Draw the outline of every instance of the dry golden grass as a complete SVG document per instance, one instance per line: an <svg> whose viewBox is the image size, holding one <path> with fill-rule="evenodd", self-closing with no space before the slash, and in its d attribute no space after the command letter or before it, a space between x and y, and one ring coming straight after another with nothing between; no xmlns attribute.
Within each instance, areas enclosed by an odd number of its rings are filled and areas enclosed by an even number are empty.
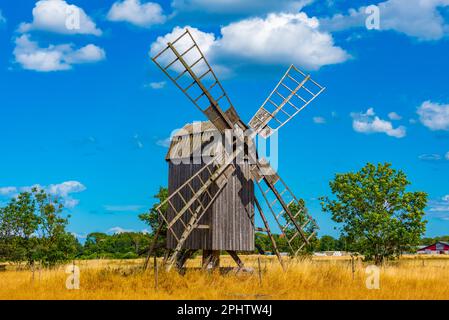
<svg viewBox="0 0 449 320"><path fill-rule="evenodd" d="M283 272L274 257L262 257L262 282L259 283L257 268L257 256L242 256L246 265L256 268L254 274L237 274L230 273L226 275L197 271L191 268L200 266L199 258L188 261L188 265L191 269L183 276L173 272L167 273L160 271L158 291L154 287L154 274L152 268L143 274L140 270L143 260L111 260L77 261L81 273L79 290L68 290L65 286L67 275L64 267L53 270L36 271L33 280L32 272L16 270L11 266L4 272L0 272L0 299L449 299L449 257L405 257L381 268L380 290L368 290L365 284L366 278L365 269L366 265L358 260L353 280L350 260L343 257L330 258L318 257L304 261L289 260L287 272ZM223 256L221 263L225 266L234 266L229 256Z"/></svg>

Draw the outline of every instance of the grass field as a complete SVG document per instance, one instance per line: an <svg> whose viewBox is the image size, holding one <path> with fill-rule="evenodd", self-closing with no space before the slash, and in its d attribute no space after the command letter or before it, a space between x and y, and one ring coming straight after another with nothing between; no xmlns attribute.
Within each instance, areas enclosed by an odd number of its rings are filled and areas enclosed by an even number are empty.
<svg viewBox="0 0 449 320"><path fill-rule="evenodd" d="M367 276L365 272L366 264L358 260L355 264L355 272L353 276L350 259L340 257L331 258L319 257L303 261L288 260L288 270L284 272L273 257L261 257L261 282L259 277L257 256L243 256L244 263L255 268L254 274L233 274L221 275L217 272L211 273L203 272L193 269L200 266L200 258L193 259L188 262L189 269L184 276L174 272L167 273L160 271L158 279L158 290L155 289L154 272L152 268L145 272L141 272L142 260L108 260L76 261L76 265L80 267L80 290L66 290L66 280L69 275L65 273L65 266L52 270L34 271L34 277L30 270L18 270L13 266L8 266L6 271L0 272L0 299L449 299L449 257L442 256L436 257L427 256L423 257L411 256L387 264L380 269L380 288L368 290L365 283ZM229 256L222 256L221 265L226 266L234 266Z"/></svg>

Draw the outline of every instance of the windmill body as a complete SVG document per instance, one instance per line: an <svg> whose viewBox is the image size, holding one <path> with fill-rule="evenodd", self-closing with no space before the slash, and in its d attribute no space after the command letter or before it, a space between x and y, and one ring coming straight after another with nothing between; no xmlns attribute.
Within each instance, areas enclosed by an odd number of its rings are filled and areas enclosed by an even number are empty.
<svg viewBox="0 0 449 320"><path fill-rule="evenodd" d="M238 251L249 252L254 251L254 184L250 176L250 165L247 161L236 166L235 172L228 179L226 185L210 207L205 213L184 243L181 249L194 250L221 251ZM199 130L193 135L192 124L188 124L178 133L173 136L166 158L169 167L168 188L169 194L173 194L185 182L206 166L212 166L203 159L202 153L194 156L195 150L199 149L203 150L216 142L208 138L220 132L209 122L198 123ZM184 215L172 227L173 232L167 232L167 249L176 249L177 241L181 236L191 215ZM185 204L185 200L192 198L193 192L185 187L178 196L174 197L172 203L174 208L168 207L167 220L172 220ZM182 152L184 141L192 145L186 148L190 152ZM193 146L193 141L199 141L197 145ZM194 185L193 189L198 189L199 185ZM215 184L210 189L218 188ZM192 212L197 208L193 207ZM207 179L206 174L203 179Z"/></svg>
<svg viewBox="0 0 449 320"><path fill-rule="evenodd" d="M283 262L265 210L272 216L272 221L288 244L293 255L297 255L316 233L316 223L305 209L294 212L291 208L300 201L265 159L259 158L254 146L254 140L257 136L270 137L300 112L323 92L324 88L292 64L247 125L239 116L228 96L189 30L185 30L151 59L210 121L203 124L198 132L195 126L188 124L172 139L170 149L166 159L169 163L169 197L156 208L162 221L155 233L155 239L149 251L150 256L163 226L167 227L167 255L165 261L168 270L175 265L182 267L188 257L197 250L203 250L203 266L218 266L219 252L224 249L229 252L240 268L244 265L237 256L237 251L254 251L254 231L266 232L271 242L273 251L283 267ZM214 146L222 146L216 155L207 160L197 157L203 153L199 152L209 140L195 139L196 134L211 135L218 132L225 137L230 131L233 137L229 143L224 140L212 142ZM263 223L263 228L256 228L254 217L258 213ZM250 135L240 135L244 131Z"/></svg>

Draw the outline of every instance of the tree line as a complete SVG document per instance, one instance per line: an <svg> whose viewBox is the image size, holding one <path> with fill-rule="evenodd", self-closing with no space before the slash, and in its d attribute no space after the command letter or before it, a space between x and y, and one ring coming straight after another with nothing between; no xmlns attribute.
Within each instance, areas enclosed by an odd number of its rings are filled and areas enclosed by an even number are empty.
<svg viewBox="0 0 449 320"><path fill-rule="evenodd" d="M59 197L48 194L43 190L36 187L29 191L20 193L4 206L0 208L0 261L6 261L19 264L25 264L32 267L36 264L50 267L74 259L89 259L106 258L123 259L140 257L147 249L151 240L151 235L144 233L129 232L110 235L96 232L88 234L83 245L72 233L66 230L70 216L65 214L63 201Z"/></svg>
<svg viewBox="0 0 449 320"><path fill-rule="evenodd" d="M432 243L436 240L449 240L449 236L434 238L422 238L425 231L424 209L427 203L427 193L418 191L412 192L406 190L411 185L403 171L393 169L389 163L374 165L369 163L357 172L337 174L329 184L332 195L320 198L323 212L329 214L337 226L340 235L338 239L328 235L317 237L314 224L308 224L304 231L307 236L312 235L309 245L304 247L302 254L309 254L314 251L352 251L364 255L365 259L380 263L386 259L398 258L404 252L411 252L418 245ZM36 263L51 266L74 258L83 259L110 258L124 259L145 256L154 235L145 233L128 232L110 235L97 232L89 234L82 245L71 233L66 230L70 216L65 214L63 202L56 196L50 195L36 187L30 191L21 193L0 209L0 260L27 264L32 266ZM160 222L155 208L168 197L167 188L161 188L155 196L157 201L149 211L139 215L140 219L150 226L151 230L156 230ZM296 232L292 223L283 234L273 234L281 252L291 252L299 248L301 241L299 236L289 245L286 239ZM290 211L297 217L297 225L303 225L308 217L306 205L303 200L290 204ZM256 253L272 252L270 239L264 234L256 233L255 241ZM156 247L164 248L164 231ZM160 255L164 251L160 249L155 252Z"/></svg>

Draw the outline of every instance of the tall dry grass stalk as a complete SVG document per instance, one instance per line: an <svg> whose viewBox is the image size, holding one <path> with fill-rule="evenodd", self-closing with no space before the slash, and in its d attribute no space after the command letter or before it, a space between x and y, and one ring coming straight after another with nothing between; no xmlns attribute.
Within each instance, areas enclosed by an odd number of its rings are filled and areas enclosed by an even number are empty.
<svg viewBox="0 0 449 320"><path fill-rule="evenodd" d="M350 260L343 258L318 258L301 261L286 259L288 268L285 273L273 257L261 257L262 281L259 281L257 256L242 256L245 264L255 269L254 274L234 274L220 275L219 272L208 273L193 269L200 266L200 259L193 259L188 262L189 269L184 276L174 272L166 273L160 270L157 291L154 287L154 276L153 269L141 272L142 260L110 260L76 261L81 273L79 290L68 290L65 285L68 275L63 267L52 270L43 270L41 276L32 278L32 272L28 270L16 270L9 266L7 271L0 273L0 299L449 299L449 259L445 257L405 257L398 261L389 263L381 268L380 279L380 290L367 290L365 283L366 279L365 268L367 264L356 261L354 279ZM229 256L222 256L222 266L234 266Z"/></svg>

